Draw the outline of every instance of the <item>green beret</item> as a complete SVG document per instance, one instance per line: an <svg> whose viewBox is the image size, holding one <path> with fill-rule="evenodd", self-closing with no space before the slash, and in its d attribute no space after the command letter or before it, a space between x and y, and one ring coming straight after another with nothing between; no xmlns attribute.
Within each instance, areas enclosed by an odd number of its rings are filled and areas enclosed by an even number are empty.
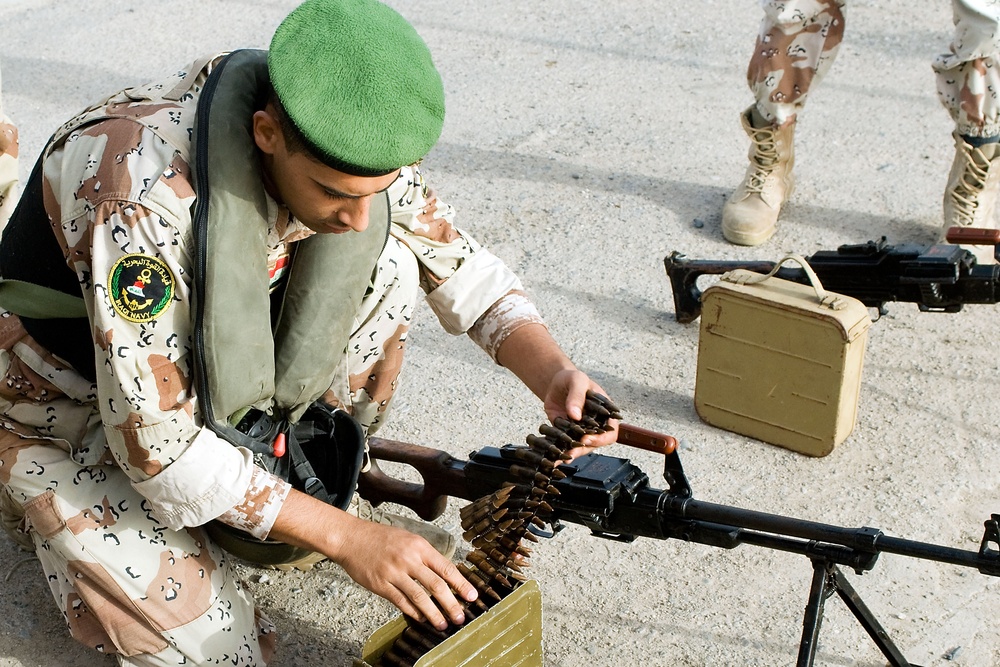
<svg viewBox="0 0 1000 667"><path fill-rule="evenodd" d="M341 171L362 176L382 175L421 159L439 139L444 117L444 95L442 83L427 47L411 25L393 9L375 0L306 0L282 21L271 42L268 57L269 75L279 101L315 156L326 164Z"/></svg>

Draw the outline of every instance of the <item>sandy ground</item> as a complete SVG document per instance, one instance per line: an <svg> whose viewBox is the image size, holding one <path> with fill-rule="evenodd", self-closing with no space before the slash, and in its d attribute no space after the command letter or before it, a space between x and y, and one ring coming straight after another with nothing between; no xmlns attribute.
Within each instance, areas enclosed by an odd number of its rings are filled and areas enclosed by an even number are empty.
<svg viewBox="0 0 1000 667"><path fill-rule="evenodd" d="M693 257L776 259L788 250L803 254L887 235L891 241L930 242L939 224L941 194L953 153L950 121L935 97L930 61L951 38L949 3L870 0L851 4L842 54L800 121L797 140L799 186L776 236L762 248L735 248L721 239L721 203L742 176L747 145L737 115L751 100L742 77L759 18L757 4L744 0L702 0L696 3L528 1L497 3L390 0L415 24L434 52L445 82L449 109L444 135L425 163L438 192L459 209L460 223L518 271L569 354L621 405L627 422L677 436L696 498L851 527L876 526L890 535L971 550L978 549L984 521L1000 509L996 485L996 308L978 305L953 315L921 314L913 304L897 304L870 329L857 424L850 438L826 458L813 459L707 426L693 411L698 328L676 323L662 260L673 249ZM543 590L545 665L794 665L811 574L807 558L746 545L731 551L676 541L607 542L573 525L536 549L532 572ZM50 132L70 114L104 93L155 78L207 52L266 45L273 29L294 3L288 0L70 3L0 0L0 47L6 112L20 122L24 176ZM447 337L424 307L413 332L397 417L382 434L466 455L479 446L520 441L544 420L539 403L467 340ZM1000 665L1000 582L973 570L887 554L872 572L849 578L910 661L925 665ZM276 667L348 664L371 632L395 615L390 605L357 587L334 565L308 573L244 572L260 602L283 632ZM69 640L36 564L0 540L0 665L6 667L110 665ZM816 664L876 666L886 662L837 598L828 601ZM662 487L658 456L617 446L608 452L632 458ZM457 502L438 523L458 533Z"/></svg>

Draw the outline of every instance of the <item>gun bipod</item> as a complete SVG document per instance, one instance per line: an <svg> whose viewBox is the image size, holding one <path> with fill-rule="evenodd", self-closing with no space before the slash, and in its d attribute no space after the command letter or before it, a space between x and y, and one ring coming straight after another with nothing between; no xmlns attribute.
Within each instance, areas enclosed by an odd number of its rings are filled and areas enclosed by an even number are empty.
<svg viewBox="0 0 1000 667"><path fill-rule="evenodd" d="M813 558L812 562L814 570L808 603L805 609L803 621L803 632L796 664L797 667L813 667L826 599L836 592L864 628L886 658L892 667L920 667L909 663L889 637L887 633L848 581L837 565L823 558Z"/></svg>

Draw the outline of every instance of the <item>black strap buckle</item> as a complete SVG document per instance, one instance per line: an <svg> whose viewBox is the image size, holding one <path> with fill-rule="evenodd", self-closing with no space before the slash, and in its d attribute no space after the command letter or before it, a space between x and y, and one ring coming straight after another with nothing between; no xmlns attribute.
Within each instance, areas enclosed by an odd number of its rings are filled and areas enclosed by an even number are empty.
<svg viewBox="0 0 1000 667"><path fill-rule="evenodd" d="M313 476L304 480L303 485L303 490L308 494L315 497L326 498L327 494L324 483L317 477Z"/></svg>

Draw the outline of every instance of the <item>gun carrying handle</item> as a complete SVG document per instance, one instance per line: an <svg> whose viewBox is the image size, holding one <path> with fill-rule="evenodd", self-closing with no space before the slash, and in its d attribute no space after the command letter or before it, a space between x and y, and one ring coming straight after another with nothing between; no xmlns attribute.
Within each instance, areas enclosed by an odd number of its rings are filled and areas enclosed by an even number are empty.
<svg viewBox="0 0 1000 667"><path fill-rule="evenodd" d="M677 447L677 441L673 436L662 434L649 430L623 423L618 425L618 443L657 453L668 455L675 451Z"/></svg>
<svg viewBox="0 0 1000 667"><path fill-rule="evenodd" d="M953 226L948 229L946 233L946 240L948 243L961 245L995 245L1000 243L1000 230L982 228Z"/></svg>
<svg viewBox="0 0 1000 667"><path fill-rule="evenodd" d="M412 508L422 519L429 521L441 515L446 508L447 494L440 489L428 489L427 479L443 469L451 458L445 451L372 437L368 440L371 468L359 476L358 491L361 496L376 506L384 502L392 502ZM423 483L413 483L399 480L385 474L378 465L378 459L402 463L411 466L420 473Z"/></svg>
<svg viewBox="0 0 1000 667"><path fill-rule="evenodd" d="M794 254L788 254L779 261L776 262L769 272L760 276L744 277L734 281L740 284L753 284L763 282L775 275L786 261L793 261L799 264L805 273L816 294L817 298L821 303L825 301L827 294L815 272L806 260L802 256Z"/></svg>

